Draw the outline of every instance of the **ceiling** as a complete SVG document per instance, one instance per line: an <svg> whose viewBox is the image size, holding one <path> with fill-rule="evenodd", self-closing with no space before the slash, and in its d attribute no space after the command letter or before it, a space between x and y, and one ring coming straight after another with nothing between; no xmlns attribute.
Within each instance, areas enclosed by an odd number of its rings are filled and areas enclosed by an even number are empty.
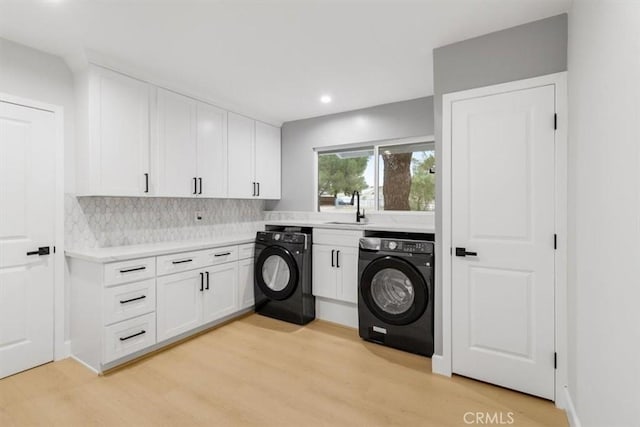
<svg viewBox="0 0 640 427"><path fill-rule="evenodd" d="M86 48L129 70L134 69L145 77L211 100L221 106L276 123L424 96L433 94L432 48L565 12L570 7L570 0L178 0L0 0L0 36L65 58L71 63L78 62ZM320 103L320 96L330 94L333 100L330 104Z"/></svg>

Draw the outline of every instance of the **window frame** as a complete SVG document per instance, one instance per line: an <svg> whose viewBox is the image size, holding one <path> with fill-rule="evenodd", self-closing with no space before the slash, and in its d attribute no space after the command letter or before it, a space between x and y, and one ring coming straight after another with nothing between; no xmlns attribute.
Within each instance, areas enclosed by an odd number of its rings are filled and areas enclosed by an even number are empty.
<svg viewBox="0 0 640 427"><path fill-rule="evenodd" d="M352 143L313 147L314 165L313 171L314 175L313 183L314 205L314 212L321 213L319 203L319 199L316 195L318 191L319 155L324 154L329 154L344 151L363 149L372 149L374 160L374 181L375 185L374 198L375 214L402 214L425 215L433 215L433 212L415 211L408 210L402 211L388 211L380 210L380 203L378 194L379 176L379 148L383 146L386 147L398 145L405 145L421 143L433 143L435 152L435 139L433 135L399 138Z"/></svg>

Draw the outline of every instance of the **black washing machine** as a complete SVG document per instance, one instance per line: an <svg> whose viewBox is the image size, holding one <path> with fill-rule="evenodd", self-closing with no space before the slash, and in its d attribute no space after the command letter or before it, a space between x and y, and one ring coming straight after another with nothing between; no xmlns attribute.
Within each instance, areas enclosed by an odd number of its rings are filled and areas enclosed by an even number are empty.
<svg viewBox="0 0 640 427"><path fill-rule="evenodd" d="M359 262L359 290L358 295L359 335L363 339L425 356L432 356L434 344L434 241L403 239L388 237L365 237L360 239Z"/></svg>
<svg viewBox="0 0 640 427"><path fill-rule="evenodd" d="M311 230L304 229L299 232L279 231L273 231L257 232L255 248L254 282L255 312L270 317L297 324L306 324L315 318L315 299L312 293L312 263L311 255L312 251Z"/></svg>

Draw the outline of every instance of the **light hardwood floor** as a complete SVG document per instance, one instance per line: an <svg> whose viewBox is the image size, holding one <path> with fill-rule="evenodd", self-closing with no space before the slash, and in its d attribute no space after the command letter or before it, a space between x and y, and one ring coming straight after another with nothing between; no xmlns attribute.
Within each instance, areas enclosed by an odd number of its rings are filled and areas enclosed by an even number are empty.
<svg viewBox="0 0 640 427"><path fill-rule="evenodd" d="M431 374L430 359L361 341L354 330L320 321L301 327L255 315L250 315L99 378L71 359L45 365L0 381L0 426L57 425L63 426L170 425L181 426L196 425L219 426L233 425L290 426L465 426L464 414L468 412L501 413L506 423L510 411L516 426L567 426L565 415L550 402L460 377L446 378Z"/></svg>

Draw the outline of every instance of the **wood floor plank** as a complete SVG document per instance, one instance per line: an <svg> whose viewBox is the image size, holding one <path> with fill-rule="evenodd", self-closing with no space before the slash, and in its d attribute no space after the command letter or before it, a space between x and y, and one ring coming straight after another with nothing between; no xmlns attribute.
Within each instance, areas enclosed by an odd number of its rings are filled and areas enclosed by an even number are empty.
<svg viewBox="0 0 640 427"><path fill-rule="evenodd" d="M462 426L466 412L512 414L516 426L567 426L566 416L550 402L462 377L447 378L431 374L431 359L359 340L356 331L326 322L316 321L302 327L255 315L250 315L101 377L95 375L71 359L49 364L0 380L0 426L58 425L68 426L325 426Z"/></svg>

